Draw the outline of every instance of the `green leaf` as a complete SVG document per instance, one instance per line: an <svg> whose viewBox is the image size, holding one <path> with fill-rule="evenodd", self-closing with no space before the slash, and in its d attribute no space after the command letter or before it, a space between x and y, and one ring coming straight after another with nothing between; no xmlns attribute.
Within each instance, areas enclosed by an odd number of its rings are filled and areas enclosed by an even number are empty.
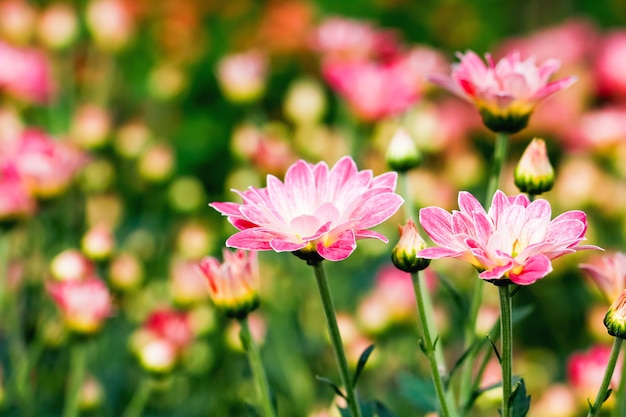
<svg viewBox="0 0 626 417"><path fill-rule="evenodd" d="M359 377L363 370L369 358L375 347L375 345L371 344L362 352L359 358L353 379L352 386L355 388Z"/></svg>
<svg viewBox="0 0 626 417"><path fill-rule="evenodd" d="M254 407L250 404L246 403L246 410L249 417L260 417L260 415Z"/></svg>
<svg viewBox="0 0 626 417"><path fill-rule="evenodd" d="M327 384L328 385L334 390L336 394L345 399L347 399L346 396L338 386L330 379L322 376L316 375L315 377L317 380Z"/></svg>
<svg viewBox="0 0 626 417"><path fill-rule="evenodd" d="M605 398L604 397L603 403L606 402L612 393L612 388L609 388L607 391Z"/></svg>
<svg viewBox="0 0 626 417"><path fill-rule="evenodd" d="M523 378L519 378L513 387L513 391L509 399L509 405L511 409L511 413L512 417L525 417L529 410L531 397L527 394Z"/></svg>
<svg viewBox="0 0 626 417"><path fill-rule="evenodd" d="M381 402L377 400L373 402L374 416L377 417L395 417L395 415Z"/></svg>
<svg viewBox="0 0 626 417"><path fill-rule="evenodd" d="M468 310L466 306L463 301L463 298L457 289L453 285L446 276L442 274L438 274L438 282L441 282L446 290L449 292L452 298L453 302L458 309L461 314L466 315Z"/></svg>
<svg viewBox="0 0 626 417"><path fill-rule="evenodd" d="M405 373L401 373L398 378L399 388L399 394L413 405L416 409L426 412L437 411L437 402L435 389L432 380L419 378Z"/></svg>

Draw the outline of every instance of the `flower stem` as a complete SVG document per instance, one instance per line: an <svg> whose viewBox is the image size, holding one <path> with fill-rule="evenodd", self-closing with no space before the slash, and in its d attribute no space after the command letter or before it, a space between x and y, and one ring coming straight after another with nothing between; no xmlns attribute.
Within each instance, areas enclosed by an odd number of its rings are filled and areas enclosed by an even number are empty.
<svg viewBox="0 0 626 417"><path fill-rule="evenodd" d="M509 402L512 392L512 353L512 301L508 284L499 287L500 307L500 319L501 349L502 387L502 417L511 417L511 410Z"/></svg>
<svg viewBox="0 0 626 417"><path fill-rule="evenodd" d="M321 261L310 263L313 267L321 299L331 341L334 349L340 372L341 381L346 393L346 399L350 413L352 417L361 417L362 415L351 379L351 375L346 358L337 322L334 304L330 293L330 289L327 282L323 266Z"/></svg>
<svg viewBox="0 0 626 417"><path fill-rule="evenodd" d="M594 417L599 415L600 410L607 397L608 390L611 380L620 352L623 340L619 337L615 337L614 340L610 356L601 385L593 405L588 412L587 417Z"/></svg>
<svg viewBox="0 0 626 417"><path fill-rule="evenodd" d="M498 189L503 166L508 154L509 135L505 133L497 133L496 138L492 164L484 205L486 207L490 204L493 196Z"/></svg>
<svg viewBox="0 0 626 417"><path fill-rule="evenodd" d="M494 194L498 190L503 167L508 155L508 146L510 138L508 134L504 133L496 133L495 143L490 175L488 181L487 189L483 205L487 211ZM477 316L482 300L484 281L479 278L475 280L469 311L469 318L467 328L465 335L465 350L470 349L476 338L476 332L475 332ZM470 352L465 360L465 365L462 372L461 379L461 402L464 404L469 402L472 393L471 388L473 385L472 380L473 364L479 349L475 349L474 351Z"/></svg>
<svg viewBox="0 0 626 417"><path fill-rule="evenodd" d="M432 338L433 332L432 326L426 313L424 300L424 296L427 292L423 278L418 272L411 273L418 309L419 326L421 335L421 346L428 359L435 388L440 404L440 417L446 417L453 416L453 408L451 404L451 399L447 396L440 370L445 369L445 364L439 361L435 353L435 345Z"/></svg>
<svg viewBox="0 0 626 417"><path fill-rule="evenodd" d="M132 397L131 401L127 407L124 412L123 417L141 417L142 413L149 398L152 390L152 386L153 382L149 376L144 376Z"/></svg>
<svg viewBox="0 0 626 417"><path fill-rule="evenodd" d="M76 341L71 345L70 360L70 375L66 392L63 415L63 417L77 417L79 414L79 407L81 386L84 379L86 368L86 347L83 341Z"/></svg>
<svg viewBox="0 0 626 417"><path fill-rule="evenodd" d="M616 397L616 402L613 408L612 413L612 417L620 417L626 415L626 361L622 361L621 378L620 384L618 390Z"/></svg>
<svg viewBox="0 0 626 417"><path fill-rule="evenodd" d="M240 338L247 353L249 362L251 367L257 390L257 393L262 411L262 415L265 417L275 417L275 411L272 405L271 396L269 385L263 365L258 347L254 341L251 334L247 317L245 317L239 320L241 327Z"/></svg>

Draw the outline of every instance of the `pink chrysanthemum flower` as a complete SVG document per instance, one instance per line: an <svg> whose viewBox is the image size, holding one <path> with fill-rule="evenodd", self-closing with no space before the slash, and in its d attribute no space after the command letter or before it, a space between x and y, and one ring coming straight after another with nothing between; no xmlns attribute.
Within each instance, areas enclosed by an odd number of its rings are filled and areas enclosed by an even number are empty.
<svg viewBox="0 0 626 417"><path fill-rule="evenodd" d="M508 280L519 285L529 285L542 278L552 271L551 260L566 254L585 249L600 249L595 246L583 246L578 244L584 240L587 227L586 214L581 211L568 211L551 220L551 206L546 200L538 199L532 202L524 194L507 197L502 191L497 191L487 213L476 198L467 192L460 192L458 199L460 211L448 212L438 207L428 207L420 210L420 223L427 233L438 246L422 250L418 253L419 257L433 259L450 257L460 259L470 263L480 271L480 278L496 283L500 280Z"/></svg>
<svg viewBox="0 0 626 417"><path fill-rule="evenodd" d="M621 252L615 252L591 259L588 263L579 264L579 268L587 274L591 278L606 297L608 302L612 302L617 299L623 290L626 289L626 254Z"/></svg>
<svg viewBox="0 0 626 417"><path fill-rule="evenodd" d="M526 127L531 113L540 101L558 91L568 87L576 81L576 77L571 76L549 83L549 78L557 71L560 65L558 60L548 60L538 66L533 57L522 60L519 52L512 52L496 63L490 54L486 55L487 66L476 53L469 51L465 54L457 53L461 62L453 65L451 75L433 74L428 77L430 81L475 104L480 112L486 126L496 132L514 133Z"/></svg>
<svg viewBox="0 0 626 417"><path fill-rule="evenodd" d="M267 187L260 189L252 187L246 191L236 191L243 199L243 204L231 203L211 203L212 207L228 217L229 221L240 231L227 239L226 246L249 250L273 250L279 252L294 252L305 257L310 255L333 261L344 260L355 250L357 239L373 238L388 242L386 237L369 229L383 222L395 213L403 202L402 198L394 192L397 179L395 171L374 177L370 170L359 171L353 159L346 155L331 170L324 161L313 165L300 159L288 169L283 182L271 175L267 175Z"/></svg>

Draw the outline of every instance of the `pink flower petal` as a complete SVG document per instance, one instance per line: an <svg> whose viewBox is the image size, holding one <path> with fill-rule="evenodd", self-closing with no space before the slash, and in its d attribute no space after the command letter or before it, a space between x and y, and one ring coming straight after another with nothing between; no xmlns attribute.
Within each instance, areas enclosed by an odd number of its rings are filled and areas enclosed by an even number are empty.
<svg viewBox="0 0 626 417"><path fill-rule="evenodd" d="M522 271L518 273L514 273L515 269L510 272L509 276L512 282L519 285L529 285L544 277L552 271L551 261L541 253L530 258L524 263Z"/></svg>
<svg viewBox="0 0 626 417"><path fill-rule="evenodd" d="M419 221L422 227L435 243L445 247L455 240L455 235L452 231L451 225L452 221L452 215L443 209L438 207L427 207L420 210L419 215Z"/></svg>
<svg viewBox="0 0 626 417"><path fill-rule="evenodd" d="M276 234L269 231L256 228L243 230L235 234L228 238L225 244L229 247L248 250L270 250L271 248L269 243L272 239L276 238Z"/></svg>
<svg viewBox="0 0 626 417"><path fill-rule="evenodd" d="M334 239L334 241L327 247L323 242L318 242L316 249L318 254L324 258L331 261L339 261L347 258L356 248L356 241L354 233L352 230L346 230Z"/></svg>

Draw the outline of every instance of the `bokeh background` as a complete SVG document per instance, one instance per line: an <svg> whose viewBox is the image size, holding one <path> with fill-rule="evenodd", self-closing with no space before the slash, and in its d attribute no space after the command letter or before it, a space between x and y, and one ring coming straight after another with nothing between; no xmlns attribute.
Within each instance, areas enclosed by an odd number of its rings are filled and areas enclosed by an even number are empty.
<svg viewBox="0 0 626 417"><path fill-rule="evenodd" d="M214 310L196 266L203 256L221 256L224 241L235 229L207 204L214 201L239 201L231 190L264 185L266 174L281 176L297 158L332 164L346 153L377 174L387 171L384 155L393 133L401 125L410 133L422 152L423 164L409 174L416 209L432 204L454 210L458 190L470 190L482 199L494 141L472 106L425 82L426 73L448 72L456 51L472 50L500 57L514 49L541 62L552 58L562 61L557 77L577 75L578 83L546 101L533 115L528 128L513 137L502 189L516 194L511 173L520 155L533 136L545 138L556 173L555 189L545 194L556 214L573 209L584 209L589 217L588 242L616 252L624 247L626 230L626 4L623 0L531 1L448 0L288 1L97 0L72 2L1 0L0 5L0 130L2 171L0 205L3 224L0 341L0 415L58 417L63 407L69 369L71 337L47 289L49 283L73 268L52 263L58 255L74 249L73 258L105 282L114 303L111 315L87 340L87 375L81 394L82 416L121 416L137 390L162 359L176 362L171 369L152 379L154 386L142 416L248 416L255 397L247 362L237 337L237 325ZM517 294L514 305L523 315L515 326L515 373L524 376L533 402L530 416L584 416L587 398L595 395L611 342L601 322L612 300L605 300L578 268L580 262L593 262L598 253L584 252L554 262L554 273ZM398 416L420 416L432 411L426 362L416 343L416 313L409 277L390 267L389 255L407 215L402 211L379 228L392 242L362 242L347 261L326 265L351 363L373 342L377 346L359 383L362 397L381 400ZM338 379L326 335L312 272L290 254L261 253L261 308L250 316L282 417L336 416L334 392L315 375ZM437 261L427 272L443 344L451 367L461 354L464 320L475 273L460 262ZM145 353L141 330L156 310L182 316L172 332L185 335L172 360ZM496 289L487 285L478 322L486 335L498 313ZM497 415L497 392L487 392L477 400L473 416ZM488 366L484 386L499 380L499 368ZM28 191L18 201L16 187Z"/></svg>

